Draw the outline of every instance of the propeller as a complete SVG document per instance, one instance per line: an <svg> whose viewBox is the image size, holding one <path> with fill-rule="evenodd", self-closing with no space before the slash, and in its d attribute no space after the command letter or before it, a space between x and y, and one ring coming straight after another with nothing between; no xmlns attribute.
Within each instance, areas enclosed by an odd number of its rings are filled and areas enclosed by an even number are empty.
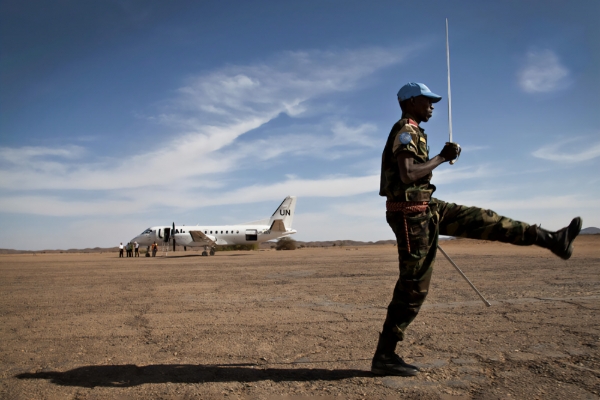
<svg viewBox="0 0 600 400"><path fill-rule="evenodd" d="M175 230L175 224L173 221L172 229L173 245L173 251L175 251L176 247Z"/></svg>

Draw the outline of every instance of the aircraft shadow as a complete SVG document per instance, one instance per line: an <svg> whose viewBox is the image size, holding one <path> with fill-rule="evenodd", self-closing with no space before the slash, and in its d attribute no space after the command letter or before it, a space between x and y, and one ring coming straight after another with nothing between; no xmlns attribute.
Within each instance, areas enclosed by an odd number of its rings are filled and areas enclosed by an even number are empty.
<svg viewBox="0 0 600 400"><path fill-rule="evenodd" d="M168 258L178 258L197 257L203 257L208 259L210 257L206 256L202 256L200 252L196 253L180 254L172 254L172 252L170 252L168 256L165 257ZM157 258L165 258L164 254L160 256L157 256ZM183 251L180 253L184 253Z"/></svg>
<svg viewBox="0 0 600 400"><path fill-rule="evenodd" d="M208 259L215 256L202 256L200 252L196 253L198 254L191 253L193 254L179 254L173 255L171 252L166 258L181 258L196 257L200 257ZM225 255L220 255L220 257L239 257L248 256L252 256L255 254L223 254ZM164 258L166 257L162 255L158 256L154 258Z"/></svg>
<svg viewBox="0 0 600 400"><path fill-rule="evenodd" d="M266 380L271 380L276 382L289 381L333 381L357 377L373 377L369 371L350 369L340 369L334 370L301 368L297 369L275 368L253 368L251 364L196 365L184 364L175 364L169 365L159 364L139 367L135 365L103 365L78 367L64 372L52 371L19 374L14 377L21 379L47 379L54 384L64 386L75 386L88 388L99 387L130 387L150 383L195 383L218 382L254 382Z"/></svg>

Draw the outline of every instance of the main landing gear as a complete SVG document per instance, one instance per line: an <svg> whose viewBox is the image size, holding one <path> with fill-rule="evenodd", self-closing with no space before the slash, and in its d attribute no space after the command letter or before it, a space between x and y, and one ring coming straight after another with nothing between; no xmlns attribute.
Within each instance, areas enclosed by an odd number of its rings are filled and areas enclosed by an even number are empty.
<svg viewBox="0 0 600 400"><path fill-rule="evenodd" d="M202 256L208 256L210 253L210 256L213 256L215 253L215 248L213 247L210 248L210 252L207 251L209 247L210 246L204 246L204 251L202 252Z"/></svg>

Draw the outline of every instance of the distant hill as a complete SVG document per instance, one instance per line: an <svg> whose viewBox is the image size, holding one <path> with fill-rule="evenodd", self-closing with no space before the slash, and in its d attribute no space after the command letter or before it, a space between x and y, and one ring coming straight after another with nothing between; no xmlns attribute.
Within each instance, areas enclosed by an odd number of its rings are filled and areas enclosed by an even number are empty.
<svg viewBox="0 0 600 400"><path fill-rule="evenodd" d="M600 228L593 227L589 227L581 230L580 234L584 235L589 234L600 234Z"/></svg>

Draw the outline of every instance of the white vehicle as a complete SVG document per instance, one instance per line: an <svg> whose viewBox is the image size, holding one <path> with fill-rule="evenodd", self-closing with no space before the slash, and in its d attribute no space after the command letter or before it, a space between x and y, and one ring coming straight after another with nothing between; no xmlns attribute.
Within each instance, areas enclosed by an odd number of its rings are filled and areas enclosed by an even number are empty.
<svg viewBox="0 0 600 400"><path fill-rule="evenodd" d="M252 222L235 225L217 226L176 226L174 222L171 226L156 226L149 228L131 240L132 243L136 242L143 246L151 246L154 242L167 245L172 244L174 251L176 244L186 247L204 247L203 256L214 255L215 245L235 245L259 243L293 234L297 232L291 228L295 210L296 196L287 196L270 218Z"/></svg>

